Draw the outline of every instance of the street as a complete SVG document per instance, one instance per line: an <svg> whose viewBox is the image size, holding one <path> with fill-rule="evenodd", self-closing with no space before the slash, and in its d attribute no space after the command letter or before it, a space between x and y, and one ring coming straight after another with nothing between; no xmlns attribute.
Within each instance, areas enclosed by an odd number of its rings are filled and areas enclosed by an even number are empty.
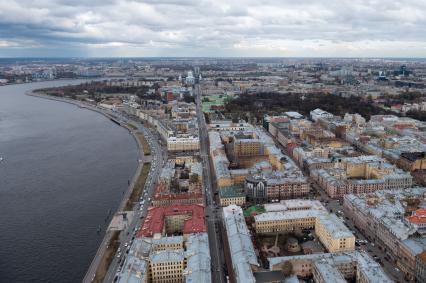
<svg viewBox="0 0 426 283"><path fill-rule="evenodd" d="M218 230L221 220L221 209L216 209L217 207L214 200L214 194L215 190L212 171L209 160L209 143L207 127L201 105L201 93L199 84L194 85L194 94L196 98L197 114L199 129L200 149L203 167L203 176L205 192L205 209L208 234L212 269L212 282L225 282L223 252L222 242L220 239L221 235Z"/></svg>
<svg viewBox="0 0 426 283"><path fill-rule="evenodd" d="M155 190L155 186L163 166L167 160L167 150L162 148L159 143L160 138L157 132L153 131L142 125L137 117L132 117L126 113L112 112L108 114L115 116L122 123L131 124L144 134L151 148L151 157L152 155L151 169L147 178L143 195L142 195L140 204L134 207L135 216L125 230L120 233L120 244L116 253L110 265L103 282L113 282L124 264L126 253L134 239L140 226L142 225ZM193 90L196 96L197 116L199 125L200 145L200 150L203 167L204 197L206 221L209 239L211 262L212 278L212 282L225 282L223 250L222 242L220 238L219 226L221 222L221 211L214 201L214 193L215 189L213 179L214 175L211 168L209 158L209 147L207 126L201 108L201 96L198 83ZM100 248L104 250L109 243L106 239Z"/></svg>
<svg viewBox="0 0 426 283"><path fill-rule="evenodd" d="M122 267L126 256L126 252L129 248L138 230L141 226L147 213L153 195L155 191L155 187L160 173L167 157L163 157L163 153L167 153L167 151L162 149L158 142L159 138L157 133L153 133L149 128L143 126L138 120L128 116L120 116L125 122L130 123L137 127L138 131L142 132L150 145L152 158L151 163L151 168L146 181L144 190L140 200L144 204L135 205L133 211L135 212L135 216L127 229L120 234L120 246L112 262L104 279L104 282L113 282L116 275Z"/></svg>
<svg viewBox="0 0 426 283"><path fill-rule="evenodd" d="M116 274L122 266L127 250L134 238L137 231L143 222L143 218L146 216L148 208L155 189L157 180L167 156L162 157L164 153L167 154L167 150L163 150L159 144L159 137L157 133L153 132L148 128L143 126L137 117L131 117L125 113L107 110L101 110L107 114L116 117L119 123L132 125L140 132L144 135L150 146L151 150L150 162L151 166L140 201L144 203L133 207L134 216L131 222L124 231L121 231L119 238L120 244L105 276L103 282L113 282ZM82 282L91 282L94 280L96 271L103 255L110 244L111 236L111 232L107 231L105 236L92 263ZM132 191L128 189L120 204L119 209L123 209ZM141 172L142 166L139 166L134 178L129 185L129 189L133 187ZM143 155L143 151L141 147L140 151L139 162L142 162L148 158ZM85 107L92 108L85 105Z"/></svg>

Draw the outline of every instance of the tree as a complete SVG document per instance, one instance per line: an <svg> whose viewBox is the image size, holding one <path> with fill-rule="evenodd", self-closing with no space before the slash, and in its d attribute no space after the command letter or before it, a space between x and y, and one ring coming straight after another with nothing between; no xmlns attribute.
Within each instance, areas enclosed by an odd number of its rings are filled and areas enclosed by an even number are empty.
<svg viewBox="0 0 426 283"><path fill-rule="evenodd" d="M184 102L189 103L195 103L195 101L194 97L189 95L185 94L183 97Z"/></svg>

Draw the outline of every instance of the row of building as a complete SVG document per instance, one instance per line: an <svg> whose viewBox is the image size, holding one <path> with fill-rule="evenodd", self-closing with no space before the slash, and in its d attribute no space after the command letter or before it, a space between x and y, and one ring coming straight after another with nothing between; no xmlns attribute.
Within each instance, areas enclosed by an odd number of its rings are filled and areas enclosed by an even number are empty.
<svg viewBox="0 0 426 283"><path fill-rule="evenodd" d="M264 269L258 259L257 252L253 244L253 237L250 233L241 207L233 205L223 208L223 219L226 232L225 254L229 254L231 264L230 277L238 283L273 282L300 282L298 278L312 278L313 282L327 283L332 282L361 282L366 283L393 282L383 271L380 265L373 260L366 252L354 250L354 237L339 219L333 218L318 201L296 200L291 200L268 206L268 210L280 210L281 214L288 213L290 219L297 219L298 223L283 227L278 223L284 219L277 220L271 215L272 211L257 215L256 224L264 218L275 223L275 227L281 226L275 233L287 233L296 227L305 228L316 226L315 230L322 243L327 247L329 253L317 253L304 255L271 257L267 258L268 268ZM317 223L308 216L308 211L321 218ZM331 239L335 236L339 238L334 246Z"/></svg>
<svg viewBox="0 0 426 283"><path fill-rule="evenodd" d="M405 189L388 191L384 190L368 194L357 195L345 195L343 205L344 213L367 238L375 243L382 248L385 253L392 259L394 263L410 280L418 282L426 282L426 204L426 188L411 188Z"/></svg>
<svg viewBox="0 0 426 283"><path fill-rule="evenodd" d="M138 104L132 104L132 111L129 111L138 117L142 120L154 125L162 138L166 143L168 151L173 152L194 152L200 150L200 145L198 129L198 123L196 115L196 106L194 103L190 103L174 100L171 102L154 109L150 108L146 109Z"/></svg>
<svg viewBox="0 0 426 283"><path fill-rule="evenodd" d="M257 234L264 234L291 233L297 231L310 230L314 229L317 236L328 252L334 252L351 251L355 250L355 237L350 231L336 215L328 213L324 206L319 201L313 200L308 200L297 199L293 200L284 200L279 204L268 204L264 205L266 212L258 215L254 216L254 226Z"/></svg>
<svg viewBox="0 0 426 283"><path fill-rule="evenodd" d="M134 241L125 260L122 270L119 274L117 282L125 283L174 282L185 282L189 283L206 282L211 282L211 277L210 254L207 233L193 233L188 235L186 239L181 236L174 236L157 238L145 237L137 237Z"/></svg>
<svg viewBox="0 0 426 283"><path fill-rule="evenodd" d="M202 181L202 167L196 156L179 154L168 160L161 171L153 197L151 205L131 245L122 267L118 274L117 283L165 283L184 282L188 283L211 282L211 263L210 252L205 215L205 209L203 204Z"/></svg>
<svg viewBox="0 0 426 283"><path fill-rule="evenodd" d="M372 192L378 190L407 188L412 186L412 176L407 172L391 164L379 155L365 155L357 149L361 148L349 140L344 140L336 135L342 136L346 132L340 132L329 125L338 121L342 124L346 123L346 128L365 123L365 119L356 114L352 115L347 114L342 121L330 113L315 108L311 113L311 118L315 123L303 118L287 115L268 117L267 127L269 131L286 150L298 164L302 168L333 198L341 198L346 194L356 194ZM375 154L370 151L364 151L368 154ZM328 125L323 121L329 121ZM401 165L401 162L395 164ZM404 168L408 166L399 166Z"/></svg>
<svg viewBox="0 0 426 283"><path fill-rule="evenodd" d="M213 163L213 167L216 177L221 205L234 204L243 204L247 201L260 203L273 200L306 196L310 190L307 180L294 162L277 147L272 139L262 128L253 126L247 123L233 123L229 121L214 121L209 124L210 155Z"/></svg>
<svg viewBox="0 0 426 283"><path fill-rule="evenodd" d="M158 181L152 201L152 206L164 206L172 204L203 204L202 181L202 166L195 156L177 155L174 159L169 159L163 168Z"/></svg>

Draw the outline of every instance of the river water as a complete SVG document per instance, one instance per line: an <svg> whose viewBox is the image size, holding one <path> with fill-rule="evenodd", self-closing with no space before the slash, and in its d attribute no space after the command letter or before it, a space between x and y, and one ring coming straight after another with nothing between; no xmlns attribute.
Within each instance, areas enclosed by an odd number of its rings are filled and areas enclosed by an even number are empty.
<svg viewBox="0 0 426 283"><path fill-rule="evenodd" d="M32 97L23 94L28 90L71 83L67 81L53 81L0 87L0 157L4 157L0 164L0 282L10 283L33 282L81 282L88 267L101 241L110 218L106 221L109 210L113 212L117 209L123 193L127 188L127 181L131 179L137 168L137 146L132 136L123 128L113 123L101 114L69 104ZM102 228L101 234L96 233L100 224Z"/></svg>

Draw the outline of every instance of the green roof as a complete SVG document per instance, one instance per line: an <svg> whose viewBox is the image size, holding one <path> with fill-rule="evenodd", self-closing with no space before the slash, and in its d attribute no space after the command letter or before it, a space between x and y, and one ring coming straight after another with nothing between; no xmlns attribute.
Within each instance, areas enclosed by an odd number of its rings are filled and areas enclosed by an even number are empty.
<svg viewBox="0 0 426 283"><path fill-rule="evenodd" d="M260 214L265 212L265 208L264 210L263 206L259 206L253 205L244 210L244 212L243 212L245 217L248 217L254 214Z"/></svg>
<svg viewBox="0 0 426 283"><path fill-rule="evenodd" d="M220 188L219 190L219 194L220 198L229 198L244 197L245 195L244 191L242 187L243 186L236 185L232 185L234 186L229 186Z"/></svg>

